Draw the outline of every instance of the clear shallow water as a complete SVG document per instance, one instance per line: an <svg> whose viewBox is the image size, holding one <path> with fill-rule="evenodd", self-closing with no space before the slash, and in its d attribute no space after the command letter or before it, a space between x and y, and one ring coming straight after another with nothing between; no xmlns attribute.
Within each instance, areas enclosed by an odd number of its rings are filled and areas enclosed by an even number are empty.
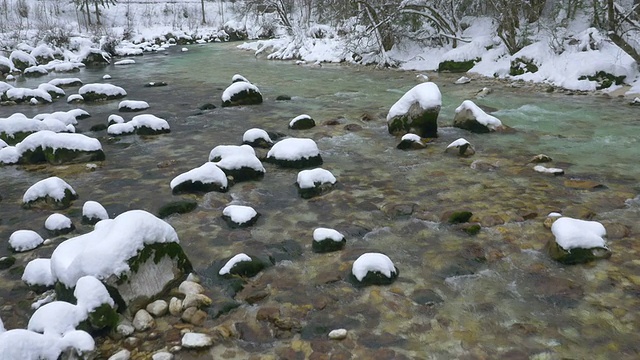
<svg viewBox="0 0 640 360"><path fill-rule="evenodd" d="M44 166L0 168L0 239L21 228L40 230L51 211L20 209L20 199L28 186L49 175L62 176L81 196L66 213L79 225L82 201L99 200L113 216L132 208L155 212L164 203L173 200L168 183L174 176L202 164L215 145L240 143L243 132L253 126L316 140L327 168L338 178L339 188L322 197L306 201L298 197L294 185L297 172L265 164L267 173L262 181L236 184L228 193L187 196L200 202L195 212L167 219L178 231L181 243L201 274L212 262L239 252L258 253L287 239L302 246L302 255L269 269L250 281L254 288L266 291L268 296L253 306L245 305L220 318L207 321L206 328L233 323L239 334L213 348L210 354L181 354L182 358L211 358L226 352L240 358L250 353L276 356L349 353L360 358L564 358L634 358L640 350L637 343L640 270L638 237L640 206L624 202L638 195L637 139L640 114L623 100L544 93L538 87L513 87L487 79L454 86L456 75L432 75L443 95L439 137L423 151L404 152L394 149L399 140L388 134L384 118L389 107L415 83L415 73L331 65L319 67L260 60L227 44L189 47L189 51L135 58L138 64L69 74L86 82L100 82L105 72L113 76L109 82L127 89L129 100L145 100L151 105L150 112L168 120L173 132L153 138L127 137L110 142L104 132L91 134L101 139L107 158L95 171L88 171L84 164L61 167ZM541 249L552 235L541 223L550 211L601 221L608 227L613 258L588 265L567 267L551 261ZM476 103L499 109L493 114L517 131L511 134L471 134L451 127L455 107L486 85L495 91ZM384 251L401 271L397 282L387 287L357 289L345 280L353 260L366 251ZM29 316L27 291L15 269L1 272L2 317L7 327L25 326ZM196 108L207 102L219 104L221 94L235 72L245 76L259 87L266 100L261 106L200 111ZM263 214L257 225L247 230L229 230L220 218L222 208L232 201L250 205ZM348 237L345 251L320 255L311 252L312 230L319 226L333 227ZM475 238L439 221L445 212L468 209L484 227ZM279 307L282 316L298 320L302 331L287 333L255 319L261 307ZM535 173L526 162L540 152L551 156L568 174L556 178ZM117 102L81 105L93 116L77 125L81 132L117 113ZM61 100L51 105L2 107L0 117L19 111L27 115L73 108ZM478 150L475 156L464 159L442 153L447 144L463 136ZM288 120L302 113L310 114L320 126L304 131L287 131ZM606 185L607 189L594 191L570 188L563 181L572 178L589 179ZM327 343L324 329L349 328L349 340ZM52 253L52 245L18 256L19 263ZM492 165L491 170L470 168L475 159ZM144 88L149 81L167 81L168 87ZM274 101L281 93L295 97L290 102ZM23 86L34 86L50 77L27 81ZM345 130L347 124L360 125L360 131ZM361 122L362 113L369 113L373 121ZM339 119L340 125L323 125L324 121ZM91 231L80 225L78 232Z"/></svg>

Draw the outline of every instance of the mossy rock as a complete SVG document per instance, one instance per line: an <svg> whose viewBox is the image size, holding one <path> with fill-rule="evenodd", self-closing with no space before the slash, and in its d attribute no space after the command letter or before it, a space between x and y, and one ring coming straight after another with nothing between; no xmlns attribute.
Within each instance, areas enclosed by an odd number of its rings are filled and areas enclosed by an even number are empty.
<svg viewBox="0 0 640 360"><path fill-rule="evenodd" d="M353 275L351 271L349 273L349 281L357 287L363 287L375 285L389 285L393 283L397 278L399 274L399 271L397 267L393 267L395 268L395 273L391 273L391 277L388 277L380 272L376 271L369 271L365 277L360 281Z"/></svg>
<svg viewBox="0 0 640 360"><path fill-rule="evenodd" d="M533 60L525 58L517 58L512 60L510 66L510 70L509 75L514 76L521 75L525 73L534 73L538 71L538 67Z"/></svg>
<svg viewBox="0 0 640 360"><path fill-rule="evenodd" d="M323 164L323 160L320 154L316 156L294 160L289 160L277 159L273 157L268 157L263 161L277 165L281 167L288 168L301 169L313 167L317 167Z"/></svg>
<svg viewBox="0 0 640 360"><path fill-rule="evenodd" d="M214 191L219 192L224 192L228 191L228 187L223 187L217 183L204 183L200 181L194 181L188 180L179 184L172 189L172 193L174 194L193 193L197 194L202 193L206 193Z"/></svg>
<svg viewBox="0 0 640 360"><path fill-rule="evenodd" d="M92 333L99 330L107 329L111 329L115 328L118 324L119 320L119 316L116 310L108 304L103 304L91 312L90 312L86 321L80 324L79 328Z"/></svg>
<svg viewBox="0 0 640 360"><path fill-rule="evenodd" d="M246 181L259 180L263 178L265 174L265 172L257 170L253 168L249 167L242 167L238 169L226 169L219 166L223 171L227 177L232 177L235 183Z"/></svg>
<svg viewBox="0 0 640 360"><path fill-rule="evenodd" d="M141 127L136 127L135 132L138 135L147 136L151 136L163 134L170 133L170 129L155 129L145 126L139 126Z"/></svg>
<svg viewBox="0 0 640 360"><path fill-rule="evenodd" d="M472 212L468 211L455 211L449 215L448 216L448 223L453 224L459 224L468 222L469 220L472 216Z"/></svg>
<svg viewBox="0 0 640 360"><path fill-rule="evenodd" d="M59 210L69 208L74 200L78 198L78 194L73 194L69 189L65 189L63 199L59 201L49 196L41 197L33 201L28 202L21 205L25 208L51 208Z"/></svg>
<svg viewBox="0 0 640 360"><path fill-rule="evenodd" d="M588 80L597 82L598 84L596 88L598 90L608 88L614 84L617 85L621 85L626 77L625 75L620 76L616 77L615 75L602 71L598 71L595 75L589 76L581 76L578 80Z"/></svg>
<svg viewBox="0 0 640 360"><path fill-rule="evenodd" d="M15 264L16 260L17 259L13 256L6 256L0 258L0 270L4 270L9 268Z"/></svg>
<svg viewBox="0 0 640 360"><path fill-rule="evenodd" d="M303 130L310 129L316 126L315 120L309 117L305 117L307 118L303 118L296 121L292 124L290 124L289 128L293 130Z"/></svg>
<svg viewBox="0 0 640 360"><path fill-rule="evenodd" d="M438 72L445 72L460 73L469 71L476 63L480 61L480 58L475 58L475 59L464 61L457 61L449 60L441 62L438 67Z"/></svg>
<svg viewBox="0 0 640 360"><path fill-rule="evenodd" d="M317 253L325 253L337 251L341 250L345 247L346 243L346 239L343 238L341 241L336 241L332 239L326 239L318 241L314 240L312 243L312 250Z"/></svg>
<svg viewBox="0 0 640 360"><path fill-rule="evenodd" d="M103 219L97 217L93 217L89 218L89 217L83 215L82 218L81 223L85 225L95 225L95 224Z"/></svg>
<svg viewBox="0 0 640 360"><path fill-rule="evenodd" d="M11 135L8 134L4 132L0 132L0 139L4 141L9 145L13 146L22 141L28 136L35 133L36 132L16 132Z"/></svg>
<svg viewBox="0 0 640 360"><path fill-rule="evenodd" d="M242 261L238 262L230 269L229 274L221 275L224 278L230 278L234 276L238 276L248 278L250 278L256 275L261 271L266 268L269 264L262 260L257 257L249 255L252 261Z"/></svg>
<svg viewBox="0 0 640 360"><path fill-rule="evenodd" d="M437 121L440 109L440 106L428 109L422 109L418 103L412 105L407 113L402 115L396 116L388 121L388 130L390 134L398 136L409 133L413 133L423 138L434 138L438 137L437 131L438 129L438 125Z"/></svg>
<svg viewBox="0 0 640 360"><path fill-rule="evenodd" d="M428 146L425 143L421 142L417 142L413 140L409 139L404 139L406 140L401 140L401 141L397 146L396 148L400 150L417 150L424 149Z"/></svg>
<svg viewBox="0 0 640 360"><path fill-rule="evenodd" d="M68 234L75 230L76 229L75 225L71 224L70 227L62 229L55 230L51 230L47 229L47 232L50 236L55 237Z"/></svg>
<svg viewBox="0 0 640 360"><path fill-rule="evenodd" d="M481 225L479 224L463 224L463 226L461 226L461 230L463 231L469 235L473 236L478 234L479 233L481 229Z"/></svg>
<svg viewBox="0 0 640 360"><path fill-rule="evenodd" d="M245 89L247 90L240 91L232 96L229 100L223 102L221 107L226 107L246 105L251 105L260 104L264 101L261 93L252 89Z"/></svg>
<svg viewBox="0 0 640 360"><path fill-rule="evenodd" d="M213 104L211 103L207 103L197 108L200 110L210 110L218 108Z"/></svg>
<svg viewBox="0 0 640 360"><path fill-rule="evenodd" d="M108 129L108 125L104 124L96 124L92 126L91 126L89 130L89 131L94 132L104 131Z"/></svg>
<svg viewBox="0 0 640 360"><path fill-rule="evenodd" d="M105 160L105 155L103 150L87 151L76 150L60 148L59 149L45 148L44 149L39 145L36 149L25 151L19 159L19 163L24 164L34 164L46 162L55 165L101 161Z"/></svg>
<svg viewBox="0 0 640 360"><path fill-rule="evenodd" d="M292 100L292 97L288 95L278 95L275 100L278 101L287 101Z"/></svg>
<svg viewBox="0 0 640 360"><path fill-rule="evenodd" d="M233 229L238 228L244 228L252 226L257 222L261 214L260 213L256 213L256 214L253 218L246 222L242 223L237 223L232 220L230 216L224 215L222 215L222 219L226 222L229 227Z"/></svg>
<svg viewBox="0 0 640 360"><path fill-rule="evenodd" d="M109 60L105 58L101 51L95 50L91 50L81 61L85 66L90 67L101 67L106 66L110 64Z"/></svg>
<svg viewBox="0 0 640 360"><path fill-rule="evenodd" d="M301 188L296 184L300 197L304 199L308 199L320 196L325 194L331 191L335 188L336 184L334 183L323 183L315 182L314 187L308 188Z"/></svg>
<svg viewBox="0 0 640 360"><path fill-rule="evenodd" d="M161 218L167 217L173 214L184 214L193 211L197 206L197 202L192 200L179 200L181 201L176 201L168 203L162 206L158 212L158 216Z"/></svg>
<svg viewBox="0 0 640 360"><path fill-rule="evenodd" d="M111 94L113 95L108 94L100 93L92 91L90 91L83 93L82 96L85 102L91 102L106 101L119 99L123 98L127 95L125 94Z"/></svg>
<svg viewBox="0 0 640 360"><path fill-rule="evenodd" d="M601 247L587 248L575 248L570 250L566 250L559 246L556 241L553 239L548 241L545 247L551 258L561 263L569 265L585 263L601 259L606 259L611 256L611 252L609 249Z"/></svg>

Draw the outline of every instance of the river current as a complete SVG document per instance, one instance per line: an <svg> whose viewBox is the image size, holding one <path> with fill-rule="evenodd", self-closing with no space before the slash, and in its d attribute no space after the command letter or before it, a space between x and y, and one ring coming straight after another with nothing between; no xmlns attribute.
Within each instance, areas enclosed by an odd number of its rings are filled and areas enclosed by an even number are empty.
<svg viewBox="0 0 640 360"><path fill-rule="evenodd" d="M84 164L61 166L6 166L0 168L0 240L7 241L13 230L32 229L44 234L43 223L52 211L21 208L21 196L30 185L48 176L58 175L74 187L80 197L64 214L72 218L80 234L92 230L80 224L82 202L93 199L104 205L112 217L132 208L156 212L161 205L181 197L170 194L170 179L207 161L209 151L217 145L241 143L243 131L253 127L316 140L326 168L337 177L337 189L310 201L300 198L294 185L297 172L267 164L263 180L235 184L229 192L181 196L199 201L193 212L168 218L195 268L206 279L208 265L241 252L256 253L276 244L294 244L300 251L248 281L259 297L203 325L207 328L234 323L237 333L204 353L178 353L177 359L245 358L251 355L290 358L345 358L486 359L635 358L639 355L640 301L640 215L638 155L640 112L624 99L546 91L544 86L478 78L465 85L453 85L458 76L451 74L428 74L442 92L443 104L439 119L439 136L423 150L403 151L396 149L399 139L387 133L385 115L392 104L417 83L415 72L329 64L317 65L259 59L231 44L208 44L134 58L137 63L27 80L17 86L32 87L56 77L80 77L84 83L108 82L125 88L128 100L147 100L150 113L168 120L172 133L151 137L128 136L113 140L104 132L88 131L118 111L118 101L79 105L93 116L79 121L77 131L100 139L107 159L92 170ZM567 266L552 261L542 248L553 235L543 224L547 214L554 211L571 217L601 221L607 229L612 258L584 265ZM51 244L17 256L17 265L0 272L0 316L7 328L26 327L33 295L20 280L22 267L32 258L49 256L60 239ZM347 281L351 263L364 252L382 252L389 256L401 273L396 282L389 286L357 288ZM475 135L451 126L455 108L467 98L488 109L514 132ZM259 87L265 103L254 106L198 110L205 102L220 105L220 96L237 72ZM332 227L347 236L345 251L319 255L311 252L312 232L316 227ZM262 214L258 223L247 229L229 229L220 217L223 207L231 203L249 205ZM470 210L482 229L474 237L443 220L450 211ZM0 107L0 118L19 112L29 115L76 108L61 99L49 105ZM554 159L550 165L566 170L563 176L535 173L529 160L541 152ZM295 325L288 328L255 320L261 308L275 308ZM465 159L445 152L447 145L462 136L475 146L476 154ZM307 113L319 124L310 130L288 130L290 119ZM343 341L327 341L326 333L335 328L346 328L350 335ZM474 97L484 86L494 90L482 99ZM165 87L144 87L148 82L168 82ZM275 101L277 95L290 95L291 101ZM10 253L2 246L0 256Z"/></svg>

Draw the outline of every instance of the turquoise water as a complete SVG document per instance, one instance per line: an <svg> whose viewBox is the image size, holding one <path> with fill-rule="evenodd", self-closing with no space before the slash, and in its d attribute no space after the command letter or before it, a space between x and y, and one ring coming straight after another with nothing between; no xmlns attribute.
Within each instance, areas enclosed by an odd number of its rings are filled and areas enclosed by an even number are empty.
<svg viewBox="0 0 640 360"><path fill-rule="evenodd" d="M206 279L210 263L241 252L260 254L287 239L301 246L301 255L281 262L249 281L253 288L266 291L267 296L253 305L246 304L193 330L206 332L217 326L232 326L237 331L206 353L182 353L178 358L216 358L226 352L229 358L246 358L250 354L287 358L286 354L305 357L346 353L358 358L634 358L640 350L637 343L640 270L638 238L640 206L626 200L638 196L637 129L640 113L620 99L547 93L535 86L515 87L489 79L475 79L467 85L452 85L457 76L432 74L443 95L439 135L425 150L404 152L394 148L400 140L387 133L385 117L390 106L416 83L415 73L338 65L308 66L258 59L225 43L135 58L137 65L86 70L69 76L100 83L105 72L113 76L109 82L125 88L128 100L145 100L151 105L149 112L168 120L172 133L144 139L133 135L114 142L104 132L88 133L90 125L106 122L108 115L117 112L117 102L82 105L93 117L80 121L78 129L102 140L107 159L91 172L83 165L59 166L1 167L0 238L6 239L17 228L41 229L50 210L21 210L20 198L29 185L51 174L63 177L81 196L66 213L77 223L83 200L100 201L113 216L132 208L155 212L164 203L179 198L170 194L169 183L174 176L202 164L215 145L240 143L244 131L253 127L316 140L327 168L337 177L338 189L317 199L299 199L294 184L297 172L265 164L267 172L262 181L235 184L228 193L186 197L199 201L195 212L169 218L194 266ZM551 261L542 249L552 235L542 224L550 211L603 222L608 229L613 257L592 264L567 267ZM493 114L515 130L511 133L475 135L451 127L455 108L485 86L494 92L476 103L497 109ZM386 253L400 270L400 278L392 286L358 289L346 281L351 262L368 250ZM0 271L2 303L13 307L0 309L6 327L24 326L29 314L27 289L20 281L20 271ZM258 86L266 99L262 105L201 111L197 107L208 102L219 105L221 93L238 72ZM347 236L347 247L342 252L322 255L311 253L311 233L319 226L334 228ZM231 202L253 206L263 217L248 230L231 230L220 218L222 209ZM448 211L470 210L483 230L475 237L441 221ZM286 331L255 319L257 310L264 307L278 307L283 317L298 320L300 331ZM535 173L527 161L541 152L554 158L551 166L564 168L566 175L557 177ZM72 108L61 100L51 105L2 107L0 117L19 111L28 115ZM463 136L476 148L476 155L464 159L443 152L447 144ZM313 129L298 132L286 129L290 119L305 112L319 124ZM607 186L600 190L577 189L564 182L570 179L589 180ZM324 329L348 328L348 340L328 343ZM37 256L49 256L52 245L18 256L18 266ZM145 82L167 81L167 87L147 88ZM293 101L274 101L282 93L293 97ZM46 78L25 82L33 87ZM328 120L337 120L338 125L325 125ZM372 120L360 120L365 112ZM80 225L78 232L91 231Z"/></svg>

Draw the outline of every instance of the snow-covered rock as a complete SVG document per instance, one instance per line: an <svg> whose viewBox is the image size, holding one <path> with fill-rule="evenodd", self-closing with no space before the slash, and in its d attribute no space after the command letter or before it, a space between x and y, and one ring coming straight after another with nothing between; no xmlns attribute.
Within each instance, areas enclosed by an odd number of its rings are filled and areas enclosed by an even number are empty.
<svg viewBox="0 0 640 360"><path fill-rule="evenodd" d="M154 115L150 114L142 114L134 116L130 122L134 126L136 130L136 134L141 135L155 135L162 134L170 132L170 127L167 121Z"/></svg>
<svg viewBox="0 0 640 360"><path fill-rule="evenodd" d="M18 230L13 232L9 239L9 245L13 251L22 252L32 250L36 248L41 245L44 241L42 237L39 234L32 230Z"/></svg>
<svg viewBox="0 0 640 360"><path fill-rule="evenodd" d="M48 83L43 83L38 86L38 89L46 91L53 99L64 97L66 94L62 88L61 90L61 88Z"/></svg>
<svg viewBox="0 0 640 360"><path fill-rule="evenodd" d="M37 66L32 66L27 68L23 70L23 75L27 77L35 77L42 76L50 74L49 73L45 67L41 65L35 65Z"/></svg>
<svg viewBox="0 0 640 360"><path fill-rule="evenodd" d="M108 126L107 131L109 135L117 136L128 135L134 134L136 129L135 128L134 124L130 122L125 122L127 123L116 123Z"/></svg>
<svg viewBox="0 0 640 360"><path fill-rule="evenodd" d="M48 83L55 86L63 88L66 87L75 87L82 86L83 84L82 80L78 78L57 78L50 80Z"/></svg>
<svg viewBox="0 0 640 360"><path fill-rule="evenodd" d="M79 94L72 94L67 97L67 103L71 104L75 103L79 103L84 102L84 98Z"/></svg>
<svg viewBox="0 0 640 360"><path fill-rule="evenodd" d="M141 111L145 110L149 108L149 104L148 103L144 101L132 100L125 100L120 102L118 107L120 112L132 112Z"/></svg>
<svg viewBox="0 0 640 360"><path fill-rule="evenodd" d="M554 220L551 230L556 239L547 242L547 249L551 257L555 260L565 264L577 264L610 257L612 252L608 247L605 240L606 230L604 226L598 222L581 220L568 217L561 217Z"/></svg>
<svg viewBox="0 0 640 360"><path fill-rule="evenodd" d="M273 145L273 141L270 137L267 131L257 128L253 128L246 131L243 135L243 144L245 144L254 147L265 148L269 148Z"/></svg>
<svg viewBox="0 0 640 360"><path fill-rule="evenodd" d="M78 91L79 95L81 95L85 101L100 101L118 99L126 96L127 92L123 88L110 84L93 83L95 84L87 84L82 86Z"/></svg>
<svg viewBox="0 0 640 360"><path fill-rule="evenodd" d="M42 334L24 329L13 329L0 334L0 354L7 359L33 359L56 360L63 356L63 358L77 358L80 356L89 356L91 352L95 350L95 343L91 335L82 330L66 332L63 337L49 334Z"/></svg>
<svg viewBox="0 0 640 360"><path fill-rule="evenodd" d="M23 113L15 113L6 118L0 118L0 139L9 144L15 145L29 135L41 130L47 130L47 125L36 119L27 118Z"/></svg>
<svg viewBox="0 0 640 360"><path fill-rule="evenodd" d="M300 197L307 199L325 194L333 189L337 181L334 175L329 170L319 168L308 170L303 170L298 173L296 183Z"/></svg>
<svg viewBox="0 0 640 360"><path fill-rule="evenodd" d="M58 213L54 213L47 218L45 222L45 229L47 229L51 235L57 236L59 235L66 234L74 230L75 228L70 218L64 215Z"/></svg>
<svg viewBox="0 0 640 360"><path fill-rule="evenodd" d="M470 156L475 154L475 150L471 144L467 140L463 138L459 138L448 145L444 152L451 152L455 153L460 156Z"/></svg>
<svg viewBox="0 0 640 360"><path fill-rule="evenodd" d="M232 83L240 82L244 82L249 83L251 82L243 76L239 74L236 74L232 76Z"/></svg>
<svg viewBox="0 0 640 360"><path fill-rule="evenodd" d="M541 173L556 175L556 176L564 174L564 170L559 168L554 168L546 167L542 165L537 165L533 167L534 172L535 171Z"/></svg>
<svg viewBox="0 0 640 360"><path fill-rule="evenodd" d="M28 136L16 146L21 157L20 162L25 163L33 163L48 162L52 164L77 163L85 162L100 161L104 160L105 156L100 141L82 134L68 133L55 133L49 130L42 130Z"/></svg>
<svg viewBox="0 0 640 360"><path fill-rule="evenodd" d="M459 128L468 130L475 133L486 133L496 131L504 130L505 128L500 120L493 116L487 114L471 100L465 100L460 106L456 108L453 126Z"/></svg>
<svg viewBox="0 0 640 360"><path fill-rule="evenodd" d="M20 155L17 150L14 146L7 146L0 148L0 164L3 165L17 164L19 162L20 156Z"/></svg>
<svg viewBox="0 0 640 360"><path fill-rule="evenodd" d="M329 338L333 340L342 340L346 338L347 336L347 330L345 329L335 329L331 331L330 331L328 335Z"/></svg>
<svg viewBox="0 0 640 360"><path fill-rule="evenodd" d="M28 102L34 99L39 103L52 103L53 99L50 94L46 91L42 89L37 89L21 88L16 87L9 89L5 92L5 96L8 100L13 101L19 103L24 102Z"/></svg>
<svg viewBox="0 0 640 360"><path fill-rule="evenodd" d="M63 209L69 207L72 201L78 198L78 196L74 189L67 183L63 180L54 176L39 181L27 189L23 196L23 207L30 207L38 205L38 203L43 202L52 206L55 208Z"/></svg>
<svg viewBox="0 0 640 360"><path fill-rule="evenodd" d="M267 157L265 161L273 163L283 167L292 168L304 168L318 166L322 165L323 161L316 143L312 139L302 138L286 138L273 145L267 154Z"/></svg>
<svg viewBox="0 0 640 360"><path fill-rule="evenodd" d="M303 130L312 128L316 126L316 124L313 118L306 114L302 114L294 118L290 121L288 125L289 129L298 130Z"/></svg>
<svg viewBox="0 0 640 360"><path fill-rule="evenodd" d="M170 186L174 194L187 193L200 193L213 191L224 192L228 191L228 180L224 171L215 164L211 162L208 162L199 167L188 171L177 176L170 181Z"/></svg>
<svg viewBox="0 0 640 360"><path fill-rule="evenodd" d="M108 125L118 124L125 123L125 121L123 117L119 115L115 114L111 114L107 119Z"/></svg>
<svg viewBox="0 0 640 360"><path fill-rule="evenodd" d="M24 70L29 67L36 66L37 64L35 57L24 51L20 50L13 50L9 56L9 59L17 69L25 71Z"/></svg>
<svg viewBox="0 0 640 360"><path fill-rule="evenodd" d="M229 205L223 209L222 217L228 224L231 228L247 227L251 226L256 223L260 215L256 210L251 207L247 206L239 205Z"/></svg>
<svg viewBox="0 0 640 360"><path fill-rule="evenodd" d="M237 275L248 277L252 277L259 273L265 266L263 262L256 258L250 256L244 253L239 253L230 258L221 268L218 272L218 275L225 277Z"/></svg>
<svg viewBox="0 0 640 360"><path fill-rule="evenodd" d="M355 260L352 266L352 274L357 284L364 285L384 285L392 283L398 277L398 271L388 256L380 253L365 253Z"/></svg>
<svg viewBox="0 0 640 360"><path fill-rule="evenodd" d="M42 64L46 64L55 59L56 52L49 46L45 44L40 44L30 51L30 55L33 56L37 63Z"/></svg>
<svg viewBox="0 0 640 360"><path fill-rule="evenodd" d="M37 258L28 262L25 268L22 277L22 281L31 286L38 286L49 287L54 286L55 280L51 272L51 264L50 259L41 258Z"/></svg>
<svg viewBox="0 0 640 360"><path fill-rule="evenodd" d="M390 109L387 117L388 129L389 133L396 135L402 135L411 132L423 137L437 137L437 119L442 103L440 90L436 84L431 82L425 82L417 85L404 94Z"/></svg>
<svg viewBox="0 0 640 360"><path fill-rule="evenodd" d="M400 142L397 146L398 149L403 150L417 150L427 148L425 143L420 136L410 133L404 135L403 135Z"/></svg>
<svg viewBox="0 0 640 360"><path fill-rule="evenodd" d="M191 265L179 244L178 236L170 225L147 212L140 210L133 210L120 214L117 218L99 221L92 232L65 240L55 249L51 257L52 273L58 282L68 288L74 287L78 279L89 274L102 279L125 303L129 312L134 312L146 306L150 299L166 291L184 276L191 271Z"/></svg>
<svg viewBox="0 0 640 360"><path fill-rule="evenodd" d="M259 160L255 154L245 150L240 150L228 153L221 157L219 161L215 162L218 167L223 170L226 175L233 178L233 182L238 182L261 179L264 175L266 171L260 160Z"/></svg>
<svg viewBox="0 0 640 360"><path fill-rule="evenodd" d="M236 156L240 153L249 155L256 156L255 150L251 146L247 145L243 145L239 146L235 145L218 145L211 150L208 159L211 162L217 162L221 160L226 157Z"/></svg>
<svg viewBox="0 0 640 360"><path fill-rule="evenodd" d="M328 228L316 228L313 233L313 237L312 248L314 252L321 253L337 251L343 249L346 243L346 239L341 233L336 230Z"/></svg>
<svg viewBox="0 0 640 360"><path fill-rule="evenodd" d="M118 61L113 64L117 66L132 65L136 63L135 60L131 59L125 59Z"/></svg>
<svg viewBox="0 0 640 360"><path fill-rule="evenodd" d="M222 107L259 104L263 102L262 94L256 86L250 83L241 81L230 84L232 85L225 89L222 95Z"/></svg>
<svg viewBox="0 0 640 360"><path fill-rule="evenodd" d="M82 213L82 223L85 224L95 225L98 222L109 218L108 212L106 210L101 204L95 201L87 201L83 204Z"/></svg>

